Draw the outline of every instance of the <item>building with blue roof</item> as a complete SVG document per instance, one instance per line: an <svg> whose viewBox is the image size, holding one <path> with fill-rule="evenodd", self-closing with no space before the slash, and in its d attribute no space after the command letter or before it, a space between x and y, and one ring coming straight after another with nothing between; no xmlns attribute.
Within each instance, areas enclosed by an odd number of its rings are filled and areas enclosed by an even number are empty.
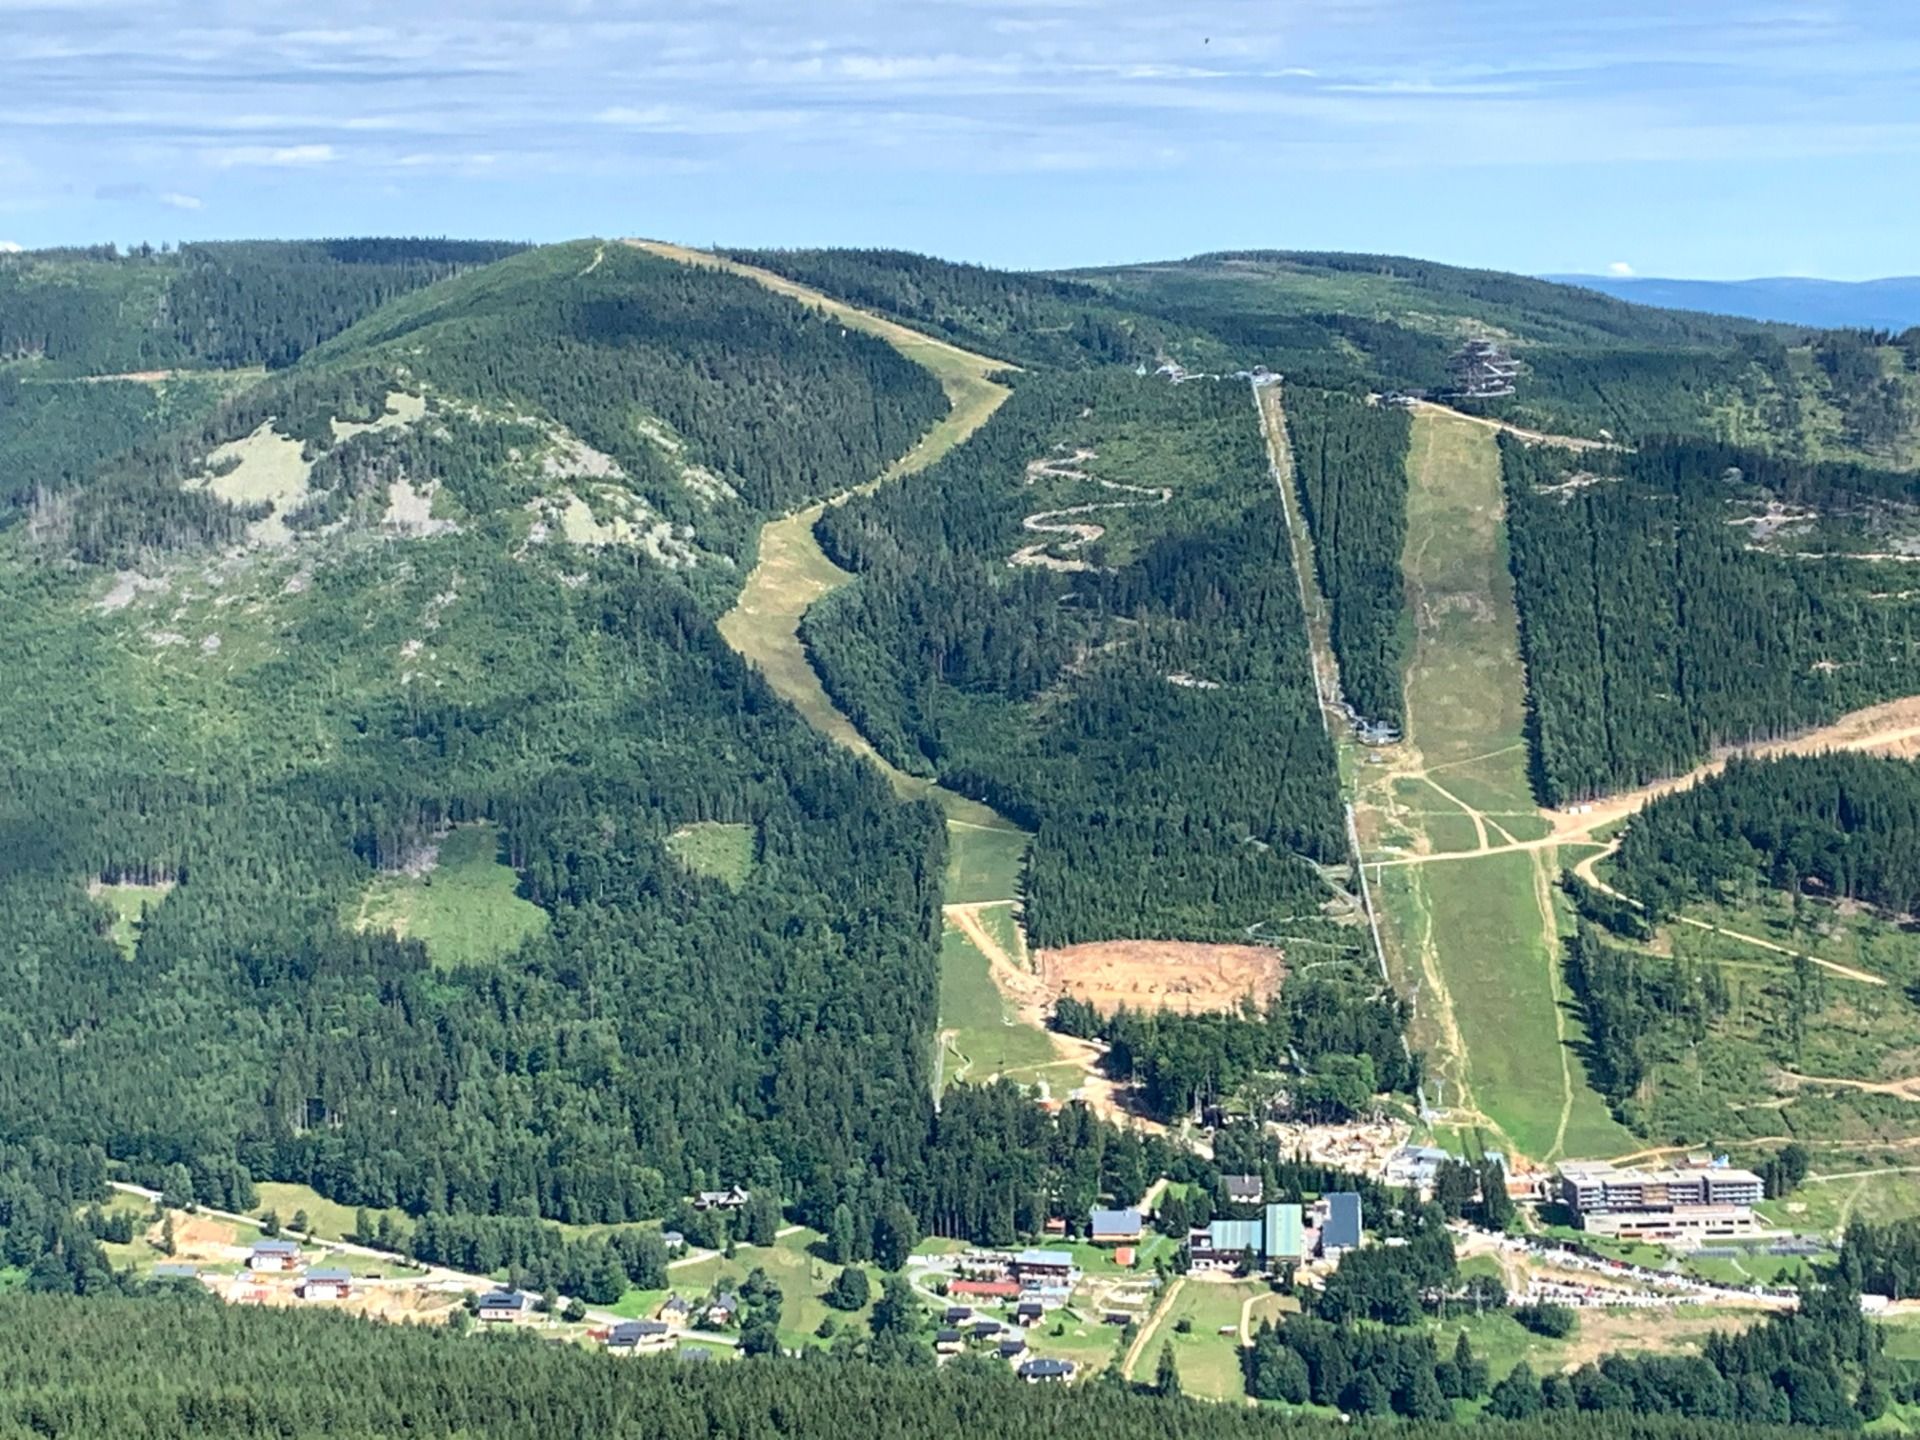
<svg viewBox="0 0 1920 1440"><path fill-rule="evenodd" d="M1360 1246L1363 1238L1362 1206L1359 1195L1353 1192L1335 1192L1324 1195L1316 1207L1320 1220L1318 1239L1318 1250L1324 1258L1335 1258Z"/></svg>

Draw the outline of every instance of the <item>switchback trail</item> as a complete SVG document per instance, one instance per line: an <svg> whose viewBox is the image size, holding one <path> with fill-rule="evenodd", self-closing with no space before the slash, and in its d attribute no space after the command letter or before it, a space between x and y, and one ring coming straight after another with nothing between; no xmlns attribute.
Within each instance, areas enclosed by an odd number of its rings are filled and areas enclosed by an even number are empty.
<svg viewBox="0 0 1920 1440"><path fill-rule="evenodd" d="M1067 557L1104 536L1104 525L1066 519L1104 511L1133 508L1149 501L1123 501L1093 502L1030 514L1022 519L1022 528L1033 534L1068 536L1065 540L1046 540L1018 549L1008 562L1012 567L1039 566L1059 571L1085 571L1099 568L1087 561ZM1034 460L1026 467L1025 480L1029 487L1040 478L1062 479L1095 484L1110 491L1153 497L1151 504L1166 505L1174 495L1170 488L1142 486L1094 477L1080 467L1097 457L1094 450L1082 447L1063 458Z"/></svg>

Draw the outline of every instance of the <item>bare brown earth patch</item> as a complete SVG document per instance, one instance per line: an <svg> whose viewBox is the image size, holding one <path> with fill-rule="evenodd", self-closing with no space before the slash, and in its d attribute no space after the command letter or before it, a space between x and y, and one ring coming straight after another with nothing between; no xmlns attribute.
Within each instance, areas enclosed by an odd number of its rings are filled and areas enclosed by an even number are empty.
<svg viewBox="0 0 1920 1440"><path fill-rule="evenodd" d="M1593 1308L1581 1310L1577 1330L1563 1357L1562 1368L1568 1371L1621 1350L1661 1354L1698 1352L1711 1334L1742 1331L1772 1314L1772 1309L1756 1305L1753 1309L1721 1306L1663 1310Z"/></svg>
<svg viewBox="0 0 1920 1440"><path fill-rule="evenodd" d="M1284 952L1272 947L1149 940L1127 940L1089 943L1036 952L1037 971L1043 988L1053 996L1070 995L1104 1012L1124 1006L1134 1010L1194 1012L1231 1010L1249 998L1262 1004L1277 991L1285 973Z"/></svg>
<svg viewBox="0 0 1920 1440"><path fill-rule="evenodd" d="M174 1257L179 1260L212 1263L230 1262L247 1254L247 1249L239 1244L235 1226L231 1223L176 1211L171 1213L174 1221ZM162 1240L164 1223L155 1223L147 1232L148 1242L157 1244Z"/></svg>

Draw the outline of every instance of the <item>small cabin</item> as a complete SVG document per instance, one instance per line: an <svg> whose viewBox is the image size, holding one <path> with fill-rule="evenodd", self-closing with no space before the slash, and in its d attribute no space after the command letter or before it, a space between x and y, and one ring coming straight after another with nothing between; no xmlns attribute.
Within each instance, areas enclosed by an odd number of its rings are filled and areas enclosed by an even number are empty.
<svg viewBox="0 0 1920 1440"><path fill-rule="evenodd" d="M338 1301L350 1298L352 1291L352 1274L344 1268L316 1268L307 1273L300 1288L301 1299L312 1301Z"/></svg>
<svg viewBox="0 0 1920 1440"><path fill-rule="evenodd" d="M257 1242L252 1246L246 1266L250 1271L265 1273L289 1273L300 1269L303 1253L294 1241L282 1239L266 1239Z"/></svg>

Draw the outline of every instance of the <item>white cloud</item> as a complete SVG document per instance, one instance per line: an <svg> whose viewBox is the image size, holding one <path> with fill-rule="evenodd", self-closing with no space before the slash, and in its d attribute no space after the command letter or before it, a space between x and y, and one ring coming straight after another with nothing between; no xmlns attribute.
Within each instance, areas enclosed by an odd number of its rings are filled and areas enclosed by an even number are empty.
<svg viewBox="0 0 1920 1440"><path fill-rule="evenodd" d="M17 242L9 241L0 241L0 253L22 253L25 247Z"/></svg>
<svg viewBox="0 0 1920 1440"><path fill-rule="evenodd" d="M1607 274L1617 278L1628 278L1635 275L1634 267L1628 262L1619 260L1608 263Z"/></svg>
<svg viewBox="0 0 1920 1440"><path fill-rule="evenodd" d="M337 157L334 148L327 144L301 144L288 146L237 146L211 150L208 154L212 162L223 169L244 166L269 167L297 167L329 163Z"/></svg>
<svg viewBox="0 0 1920 1440"><path fill-rule="evenodd" d="M648 107L610 106L599 111L594 118L598 122L604 124L640 127L656 127L670 124L677 113L669 107L657 105Z"/></svg>
<svg viewBox="0 0 1920 1440"><path fill-rule="evenodd" d="M203 201L196 196L176 191L161 192L157 197L161 204L176 209L186 211L197 211L203 208Z"/></svg>

